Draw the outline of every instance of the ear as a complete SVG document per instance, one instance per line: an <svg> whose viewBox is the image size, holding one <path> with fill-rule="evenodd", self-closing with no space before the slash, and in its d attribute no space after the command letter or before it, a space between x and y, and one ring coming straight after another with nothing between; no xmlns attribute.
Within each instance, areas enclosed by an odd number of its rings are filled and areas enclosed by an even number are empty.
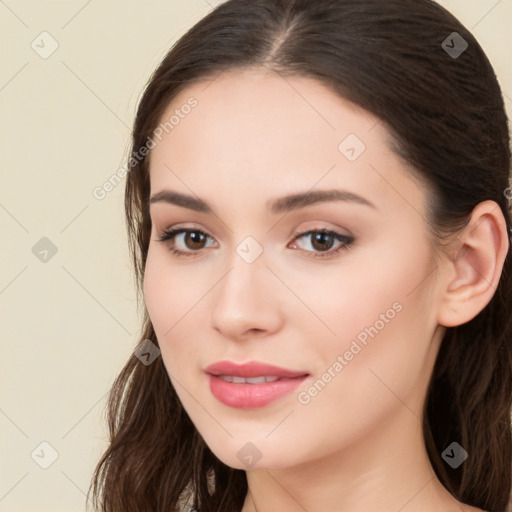
<svg viewBox="0 0 512 512"><path fill-rule="evenodd" d="M509 246L509 241L505 219L501 210L496 202L488 200L480 203L474 208L469 221L458 238L454 252L445 264L448 268L446 274L447 278L438 317L438 323L446 327L451 327L464 324L472 319L485 308L492 298L498 285Z"/></svg>

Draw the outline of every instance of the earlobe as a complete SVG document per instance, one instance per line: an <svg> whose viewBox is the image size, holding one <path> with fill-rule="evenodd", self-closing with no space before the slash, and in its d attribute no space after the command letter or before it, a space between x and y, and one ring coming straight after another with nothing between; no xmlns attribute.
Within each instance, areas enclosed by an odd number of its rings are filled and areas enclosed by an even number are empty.
<svg viewBox="0 0 512 512"><path fill-rule="evenodd" d="M501 276L503 266L509 247L509 241L506 224L502 211L496 202L488 200L478 204L473 211L470 220L458 237L457 246L455 257L445 263L450 267L449 278L446 283L442 304L440 308L438 322L445 327L452 327L463 324L471 320L483 310L490 301L496 290Z"/></svg>

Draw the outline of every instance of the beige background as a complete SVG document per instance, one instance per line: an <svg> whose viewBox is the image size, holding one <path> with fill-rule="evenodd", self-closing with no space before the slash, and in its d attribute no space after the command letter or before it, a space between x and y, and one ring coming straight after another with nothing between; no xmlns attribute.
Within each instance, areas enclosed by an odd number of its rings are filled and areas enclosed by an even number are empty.
<svg viewBox="0 0 512 512"><path fill-rule="evenodd" d="M138 340L139 324L123 217L124 180L100 201L92 193L123 165L136 105L147 79L173 42L220 1L208 0L122 1L24 1L0 0L0 131L2 186L0 190L0 296L2 355L0 362L0 511L84 511L85 496L94 466L105 447L106 431L102 414L108 390ZM512 110L511 30L512 0L444 0L439 2L455 14L474 34L488 54L502 86L510 118ZM58 249L54 255L40 252L37 258L32 249L45 236ZM38 465L51 462L51 448L39 443L48 442L59 456L46 470ZM40 57L56 40L59 48L47 58Z"/></svg>

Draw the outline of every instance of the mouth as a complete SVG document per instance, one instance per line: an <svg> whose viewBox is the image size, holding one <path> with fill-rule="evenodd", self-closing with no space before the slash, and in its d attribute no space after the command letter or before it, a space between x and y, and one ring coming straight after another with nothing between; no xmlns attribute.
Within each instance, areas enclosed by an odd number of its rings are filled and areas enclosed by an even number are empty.
<svg viewBox="0 0 512 512"><path fill-rule="evenodd" d="M303 376L309 372L293 370L257 361L251 361L246 363L240 364L229 361L220 361L207 366L204 371L209 374L216 376L241 377L246 378L277 377L278 379L285 378L293 378Z"/></svg>
<svg viewBox="0 0 512 512"><path fill-rule="evenodd" d="M303 371L297 371L257 362L251 362L240 365L229 361L222 361L209 366L204 370L208 378L210 390L214 397L225 405L236 408L247 409L252 409L265 406L291 392L296 389L310 374Z"/></svg>
<svg viewBox="0 0 512 512"><path fill-rule="evenodd" d="M215 376L227 382L238 384L261 384L270 382L274 382L281 379L277 376L268 376L248 377L244 377L232 375L217 375Z"/></svg>

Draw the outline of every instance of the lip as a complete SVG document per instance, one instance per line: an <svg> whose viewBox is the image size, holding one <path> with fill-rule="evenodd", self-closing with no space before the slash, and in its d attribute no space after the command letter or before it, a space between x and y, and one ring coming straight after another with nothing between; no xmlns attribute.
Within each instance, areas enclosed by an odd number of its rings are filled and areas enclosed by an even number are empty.
<svg viewBox="0 0 512 512"><path fill-rule="evenodd" d="M308 372L291 370L255 361L246 363L240 365L229 361L220 361L205 368L208 378L210 390L214 397L225 405L236 408L247 409L252 409L265 406L291 392L295 389L309 376ZM227 375L243 377L274 376L280 378L276 381L257 384L243 383L231 383L219 378L219 375Z"/></svg>
<svg viewBox="0 0 512 512"><path fill-rule="evenodd" d="M294 378L308 375L308 372L291 370L268 364L256 361L253 361L242 364L238 364L230 361L220 361L208 366L204 371L209 374L214 375L230 375L243 377L274 376L282 378Z"/></svg>

